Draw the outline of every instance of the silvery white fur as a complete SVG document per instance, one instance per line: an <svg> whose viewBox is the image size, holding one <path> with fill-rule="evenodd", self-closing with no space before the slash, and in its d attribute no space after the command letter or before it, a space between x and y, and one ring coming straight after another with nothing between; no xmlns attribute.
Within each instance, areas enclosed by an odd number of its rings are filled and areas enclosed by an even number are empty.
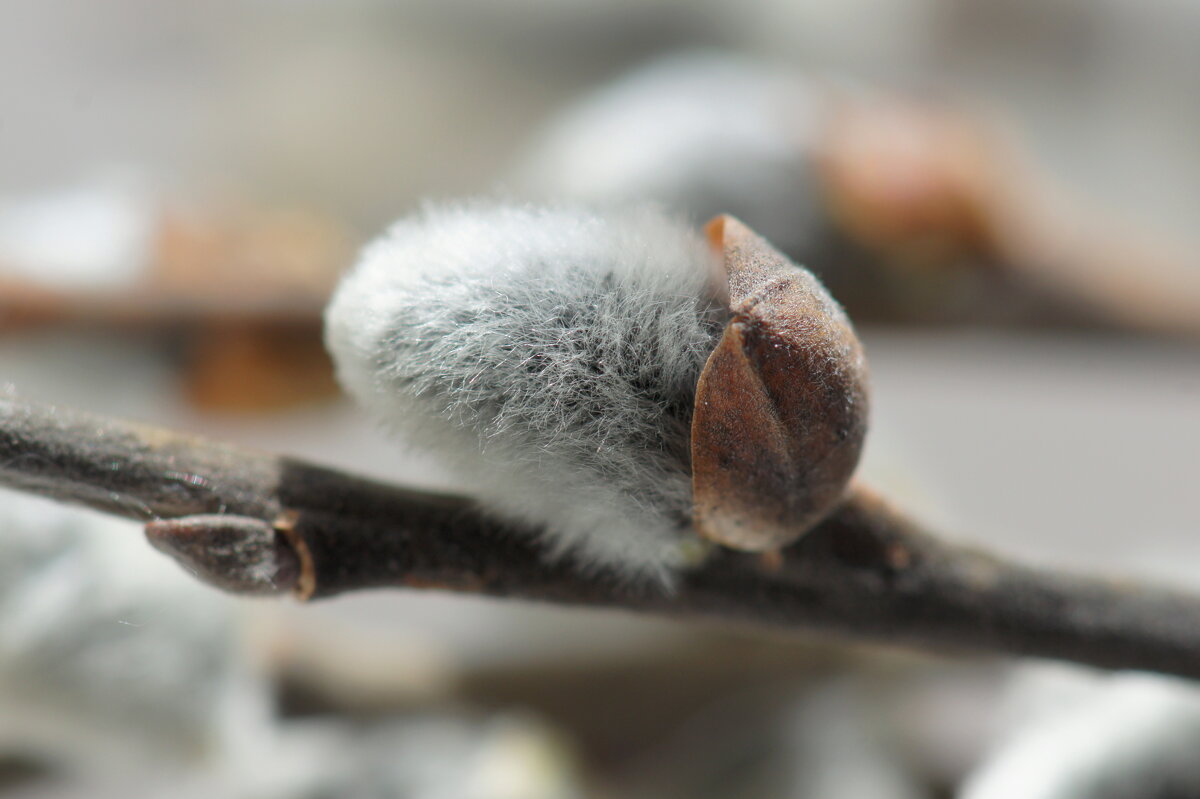
<svg viewBox="0 0 1200 799"><path fill-rule="evenodd" d="M698 233L650 208L601 215L571 207L541 208L476 205L431 209L396 224L343 279L326 313L327 342L345 388L404 439L440 453L484 505L500 516L541 529L550 556L568 555L585 567L611 567L624 576L668 576L682 561L680 543L692 511L689 459L691 407L698 376L721 334L725 311L708 296L717 261Z"/></svg>

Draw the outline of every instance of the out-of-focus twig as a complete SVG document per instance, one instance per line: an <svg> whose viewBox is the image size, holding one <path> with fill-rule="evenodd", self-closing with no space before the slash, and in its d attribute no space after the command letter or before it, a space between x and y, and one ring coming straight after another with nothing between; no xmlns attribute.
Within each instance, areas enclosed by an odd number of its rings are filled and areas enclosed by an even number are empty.
<svg viewBox="0 0 1200 799"><path fill-rule="evenodd" d="M333 396L337 390L322 342L321 312L341 269L350 261L350 248L345 230L330 219L298 212L194 211L149 208L145 252L129 253L140 260L128 284L81 285L31 278L38 264L25 264L18 274L3 275L6 264L0 261L0 332L45 326L145 331L170 334L182 357L186 395L199 407L227 410L269 410L306 400Z"/></svg>
<svg viewBox="0 0 1200 799"><path fill-rule="evenodd" d="M957 302L963 315L1079 323L1178 337L1200 337L1200 255L1172 247L1123 220L1102 213L1060 185L995 130L969 115L873 95L834 102L816 149L824 197L839 230L887 269L869 272L908 299L912 316L953 317ZM883 288L868 285L848 288L869 298Z"/></svg>
<svg viewBox="0 0 1200 799"><path fill-rule="evenodd" d="M183 561L194 573L233 590L287 592L309 599L369 588L417 587L793 628L905 645L1043 656L1114 668L1140 668L1200 678L1200 597L1149 587L1024 567L934 538L866 490L857 489L832 516L770 564L759 556L719 549L683 576L673 591L621 582L603 574L583 575L566 563L546 563L528 531L514 530L482 513L467 499L402 489L282 457L229 447L180 434L10 400L0 404L0 483L148 522L151 540Z"/></svg>
<svg viewBox="0 0 1200 799"><path fill-rule="evenodd" d="M143 260L128 283L76 286L53 280L43 282L29 277L40 265L27 263L13 276L0 267L0 329L43 324L73 324L123 326L175 326L235 322L265 324L315 324L341 269L348 263L351 251L346 230L328 218L296 212L271 212L174 210L166 208L144 209L149 218L145 252L128 255ZM52 265L39 267L52 273Z"/></svg>

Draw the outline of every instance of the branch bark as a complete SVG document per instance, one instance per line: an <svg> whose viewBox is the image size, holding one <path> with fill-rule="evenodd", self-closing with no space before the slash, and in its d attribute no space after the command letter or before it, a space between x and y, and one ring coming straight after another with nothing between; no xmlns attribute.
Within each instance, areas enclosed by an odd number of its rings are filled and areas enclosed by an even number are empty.
<svg viewBox="0 0 1200 799"><path fill-rule="evenodd" d="M0 401L0 484L147 522L150 539L204 578L236 593L285 593L309 600L355 590L389 587L438 588L477 594L760 624L910 646L1049 657L1109 668L1135 668L1200 678L1200 597L1163 589L1022 566L935 538L863 487L856 488L825 522L785 550L777 561L718 548L700 565L683 575L674 590L623 582L607 574L582 574L564 562L547 563L536 544L536 531L515 529L486 515L468 499L403 489L284 457L222 445L177 433L62 410Z"/></svg>

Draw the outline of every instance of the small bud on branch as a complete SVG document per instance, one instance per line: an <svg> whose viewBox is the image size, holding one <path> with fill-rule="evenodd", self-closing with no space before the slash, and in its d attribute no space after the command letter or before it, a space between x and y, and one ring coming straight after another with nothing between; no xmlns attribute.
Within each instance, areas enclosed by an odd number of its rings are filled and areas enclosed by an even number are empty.
<svg viewBox="0 0 1200 799"><path fill-rule="evenodd" d="M828 514L841 500L859 460L867 426L866 366L862 348L844 313L809 272L799 268L734 218L726 216L710 221L707 234L722 256L727 276L731 319L698 381L692 430L692 464L696 531L732 548L757 551L788 545Z"/></svg>
<svg viewBox="0 0 1200 799"><path fill-rule="evenodd" d="M519 527L536 529L550 557L568 556L585 570L604 567L672 584L696 533L733 548L759 552L789 544L829 513L841 498L857 465L866 429L866 366L861 348L845 314L816 279L730 216L713 220L707 243L689 227L649 207L603 214L576 207L516 207L476 204L431 210L395 224L342 279L327 312L327 340L341 379L349 392L388 427L443 458L487 509Z"/></svg>

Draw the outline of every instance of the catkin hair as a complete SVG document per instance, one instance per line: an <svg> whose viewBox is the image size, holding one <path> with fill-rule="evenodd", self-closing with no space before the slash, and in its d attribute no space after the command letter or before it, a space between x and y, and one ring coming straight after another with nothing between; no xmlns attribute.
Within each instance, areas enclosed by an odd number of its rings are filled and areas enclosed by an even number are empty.
<svg viewBox="0 0 1200 799"><path fill-rule="evenodd" d="M717 259L694 229L649 207L601 214L574 207L545 208L479 204L430 208L402 221L366 249L359 263L344 277L326 313L327 341L344 387L402 439L437 452L481 502L495 514L538 530L551 557L569 557L585 568L607 568L630 578L654 576L667 580L681 562L680 543L690 523L691 493L689 454L693 398L698 376L721 334L726 315L711 289Z"/></svg>

